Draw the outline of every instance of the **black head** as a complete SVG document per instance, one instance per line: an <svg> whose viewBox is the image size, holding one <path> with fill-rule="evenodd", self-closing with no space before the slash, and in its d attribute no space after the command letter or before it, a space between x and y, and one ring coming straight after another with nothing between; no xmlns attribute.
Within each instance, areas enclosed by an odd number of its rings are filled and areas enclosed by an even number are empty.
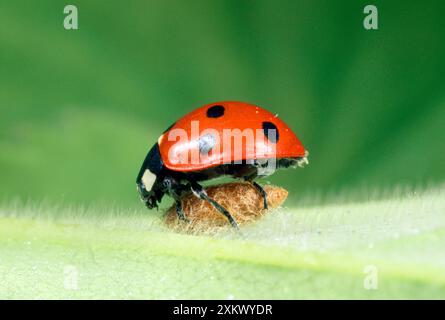
<svg viewBox="0 0 445 320"><path fill-rule="evenodd" d="M151 149L148 153L142 165L136 180L137 188L140 195L141 199L146 205L150 209L158 207L157 203L160 202L164 194L163 180L163 175L164 167L163 162L161 158L159 149L159 145L156 143Z"/></svg>

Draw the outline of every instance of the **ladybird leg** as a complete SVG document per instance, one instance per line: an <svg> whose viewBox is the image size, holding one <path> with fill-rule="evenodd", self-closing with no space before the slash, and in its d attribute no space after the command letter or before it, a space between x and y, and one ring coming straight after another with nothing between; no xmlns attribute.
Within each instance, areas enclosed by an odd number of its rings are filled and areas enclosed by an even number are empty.
<svg viewBox="0 0 445 320"><path fill-rule="evenodd" d="M191 189L194 194L199 198L207 201L216 209L221 213L228 219L230 223L233 228L238 229L238 225L236 221L230 213L229 211L228 211L221 205L216 201L208 196L204 189L203 190L202 186L195 182L191 182Z"/></svg>
<svg viewBox="0 0 445 320"><path fill-rule="evenodd" d="M252 174L244 177L244 180L250 182L260 193L263 199L263 209L266 210L268 209L267 198L267 193L261 185L254 181L255 178L257 178L257 172L256 172Z"/></svg>
<svg viewBox="0 0 445 320"><path fill-rule="evenodd" d="M176 200L176 212L179 219L184 221L189 222L189 221L185 216L185 214L182 208L182 205L180 200Z"/></svg>
<svg viewBox="0 0 445 320"><path fill-rule="evenodd" d="M148 209L158 208L157 201L157 199L153 192L148 192L145 188L145 187L142 183L138 184L140 183L137 184L137 189L141 200L145 205Z"/></svg>
<svg viewBox="0 0 445 320"><path fill-rule="evenodd" d="M186 218L185 213L182 207L181 196L181 194L184 190L185 186L177 184L173 184L171 180L172 179L165 179L163 183L167 190L170 196L172 196L176 203L176 212L179 219L188 222L190 221Z"/></svg>
<svg viewBox="0 0 445 320"><path fill-rule="evenodd" d="M264 210L266 210L268 209L267 198L267 193L261 185L254 181L252 181L253 186L259 191L263 199L263 206Z"/></svg>

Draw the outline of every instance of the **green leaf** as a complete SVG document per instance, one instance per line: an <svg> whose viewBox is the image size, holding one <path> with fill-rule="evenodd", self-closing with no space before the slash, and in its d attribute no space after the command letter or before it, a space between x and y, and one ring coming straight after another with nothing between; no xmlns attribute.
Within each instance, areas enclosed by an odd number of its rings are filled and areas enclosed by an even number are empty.
<svg viewBox="0 0 445 320"><path fill-rule="evenodd" d="M445 215L444 188L423 193L407 195L386 200L339 204L316 207L287 208L272 212L258 223L243 228L239 234L229 229L214 234L198 235L177 234L163 227L159 216L148 215L145 211L123 211L103 213L103 209L81 209L10 206L5 206L0 217L0 298L75 298L126 298L159 299L182 298L229 299L272 298L276 299L319 298L445 298ZM369 268L375 271L376 289L366 289L364 284L370 276Z"/></svg>

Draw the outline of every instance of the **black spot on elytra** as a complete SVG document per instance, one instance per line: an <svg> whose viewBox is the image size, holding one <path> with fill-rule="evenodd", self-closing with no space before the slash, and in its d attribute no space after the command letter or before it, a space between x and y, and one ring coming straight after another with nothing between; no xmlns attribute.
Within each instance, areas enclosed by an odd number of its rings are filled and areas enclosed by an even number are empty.
<svg viewBox="0 0 445 320"><path fill-rule="evenodd" d="M169 126L163 133L164 134L170 130L176 123L175 121L174 123Z"/></svg>
<svg viewBox="0 0 445 320"><path fill-rule="evenodd" d="M263 122L262 125L264 133L264 134L270 142L275 143L277 143L279 139L279 133L278 129L275 124L274 124L271 122Z"/></svg>
<svg viewBox="0 0 445 320"><path fill-rule="evenodd" d="M199 138L199 150L201 154L206 155L210 152L211 149L215 146L216 142L214 135L210 134L206 134Z"/></svg>
<svg viewBox="0 0 445 320"><path fill-rule="evenodd" d="M207 109L207 117L212 118L218 118L224 115L225 109L222 105L215 105Z"/></svg>

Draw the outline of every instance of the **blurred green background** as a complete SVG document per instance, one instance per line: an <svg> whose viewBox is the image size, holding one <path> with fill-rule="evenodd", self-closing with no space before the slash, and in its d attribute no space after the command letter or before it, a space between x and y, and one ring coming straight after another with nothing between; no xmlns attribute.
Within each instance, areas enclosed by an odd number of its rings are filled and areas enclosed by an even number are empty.
<svg viewBox="0 0 445 320"><path fill-rule="evenodd" d="M163 130L180 116L201 105L220 100L239 100L257 104L279 114L294 130L311 153L309 166L303 170L277 173L268 180L292 190L291 201L307 193L325 194L337 190L356 190L363 187L382 189L398 185L419 186L439 184L445 180L444 130L445 126L445 7L443 1L402 2L394 1L371 1L379 8L379 31L366 31L363 27L363 9L370 1L273 1L269 0L181 1L32 1L0 1L0 198L5 201L14 198L83 204L110 202L125 206L140 206L135 187L135 177L145 154ZM76 4L79 10L79 30L68 31L63 28L63 9L66 4Z"/></svg>

